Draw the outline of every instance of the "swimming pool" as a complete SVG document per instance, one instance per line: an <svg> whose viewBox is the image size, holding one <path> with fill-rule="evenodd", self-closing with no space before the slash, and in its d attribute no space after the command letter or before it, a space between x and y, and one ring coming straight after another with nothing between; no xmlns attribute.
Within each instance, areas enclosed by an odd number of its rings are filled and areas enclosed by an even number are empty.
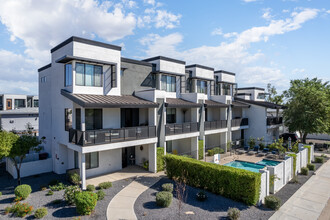
<svg viewBox="0 0 330 220"><path fill-rule="evenodd" d="M279 164L280 163L282 162L270 160L264 159L260 161L256 164L258 164L270 166L275 166Z"/></svg>
<svg viewBox="0 0 330 220"><path fill-rule="evenodd" d="M236 160L225 164L223 165L228 166L236 168L248 170L253 172L257 172L258 173L260 169L262 169L266 166L264 165L258 164L242 161Z"/></svg>

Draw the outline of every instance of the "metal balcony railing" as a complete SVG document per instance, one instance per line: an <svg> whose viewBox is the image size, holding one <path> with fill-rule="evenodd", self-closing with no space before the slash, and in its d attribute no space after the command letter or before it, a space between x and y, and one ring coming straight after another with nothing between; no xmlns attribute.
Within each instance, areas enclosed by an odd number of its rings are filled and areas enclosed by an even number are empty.
<svg viewBox="0 0 330 220"><path fill-rule="evenodd" d="M156 137L156 126L143 126L139 127L133 127L114 129L108 129L92 130L82 131L74 129L69 129L69 142L74 143L81 146L86 146L104 144L121 142L135 140L151 138Z"/></svg>
<svg viewBox="0 0 330 220"><path fill-rule="evenodd" d="M267 117L267 126L274 125L278 125L283 123L283 119L282 117L276 118L278 117Z"/></svg>
<svg viewBox="0 0 330 220"><path fill-rule="evenodd" d="M232 119L231 122L231 127L246 126L248 125L248 118L239 118L237 119Z"/></svg>
<svg viewBox="0 0 330 220"><path fill-rule="evenodd" d="M225 128L227 127L227 120L221 120L217 121L205 121L204 124L204 129L207 130L212 130L216 129Z"/></svg>
<svg viewBox="0 0 330 220"><path fill-rule="evenodd" d="M185 133L197 132L198 130L198 123L196 122L186 122L188 123L176 124L166 124L165 127L165 134L168 135L173 135Z"/></svg>

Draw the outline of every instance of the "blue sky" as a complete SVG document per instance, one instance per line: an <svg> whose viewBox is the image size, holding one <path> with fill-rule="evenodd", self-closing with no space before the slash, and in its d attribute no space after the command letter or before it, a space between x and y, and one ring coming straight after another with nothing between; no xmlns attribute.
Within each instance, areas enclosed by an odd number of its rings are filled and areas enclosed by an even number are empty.
<svg viewBox="0 0 330 220"><path fill-rule="evenodd" d="M24 0L3 0L0 10L0 67L0 93L38 94L38 76L37 69L50 62L50 49L69 37L73 35L110 43L122 46L122 56L130 58L141 59L157 55L161 55L183 60L190 64L196 63L236 73L239 87L250 86L264 87L270 82L281 91L288 88L290 79L319 77L324 80L330 80L330 64L329 60L330 48L330 2L326 0L234 0L182 1L174 0L161 1L153 0L118 0L114 1L80 0L46 0L42 1Z"/></svg>

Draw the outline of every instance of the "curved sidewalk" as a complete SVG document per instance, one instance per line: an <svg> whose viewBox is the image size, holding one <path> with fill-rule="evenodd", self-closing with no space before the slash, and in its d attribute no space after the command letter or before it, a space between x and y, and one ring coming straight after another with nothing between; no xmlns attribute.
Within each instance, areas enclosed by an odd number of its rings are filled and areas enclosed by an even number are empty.
<svg viewBox="0 0 330 220"><path fill-rule="evenodd" d="M137 218L134 211L134 205L136 200L139 196L141 194L151 186L155 184L163 174L163 172L159 173L151 173L147 175L143 175L143 177L150 177L149 179L140 183L141 181L136 180L131 183L126 187L119 192L110 202L107 209L107 220L116 220L120 219L131 220L136 220Z"/></svg>
<svg viewBox="0 0 330 220"><path fill-rule="evenodd" d="M313 175L288 201L281 206L281 208L271 216L270 220L298 220L325 219L330 219L330 216L325 217L324 215L329 215L324 210L330 207L327 204L330 197L330 160L329 160L324 164L316 171L316 175Z"/></svg>

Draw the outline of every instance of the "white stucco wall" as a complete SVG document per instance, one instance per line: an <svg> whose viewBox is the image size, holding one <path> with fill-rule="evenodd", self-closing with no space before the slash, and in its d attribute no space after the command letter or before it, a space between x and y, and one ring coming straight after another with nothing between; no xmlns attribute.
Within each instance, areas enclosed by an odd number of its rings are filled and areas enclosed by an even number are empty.
<svg viewBox="0 0 330 220"><path fill-rule="evenodd" d="M52 158L49 158L45 160L40 160L27 162L22 164L20 172L20 176L23 177L25 177L43 173L52 172L53 169L52 164ZM6 167L7 171L11 174L14 179L18 178L17 177L17 172L13 162L9 159L7 159L6 162Z"/></svg>
<svg viewBox="0 0 330 220"><path fill-rule="evenodd" d="M251 137L257 138L260 137L265 137L265 141L269 141L267 140L266 139L267 135L266 116L266 108L260 106L252 105L251 106L251 107L247 109L246 110L246 115L249 121L249 129L246 129L245 138L247 139Z"/></svg>
<svg viewBox="0 0 330 220"><path fill-rule="evenodd" d="M38 130L39 126L39 117L37 116L22 115L18 115L12 114L14 115L0 115L1 128L4 130L9 131L15 130L19 131L23 130L27 130L27 124L30 123L34 130Z"/></svg>
<svg viewBox="0 0 330 220"><path fill-rule="evenodd" d="M228 82L233 83L235 83L235 76L230 74L222 73L220 75L220 81Z"/></svg>
<svg viewBox="0 0 330 220"><path fill-rule="evenodd" d="M185 66L184 64L180 64L175 62L172 62L164 60L160 60L159 65L159 70L161 71L177 73L178 74L185 75Z"/></svg>
<svg viewBox="0 0 330 220"><path fill-rule="evenodd" d="M135 161L136 165L141 166L142 166L144 161L149 160L149 145L142 145L138 146L135 146ZM143 147L142 151L141 149L140 147L142 146Z"/></svg>
<svg viewBox="0 0 330 220"><path fill-rule="evenodd" d="M121 126L121 115L120 108L103 108L102 115L103 113L103 128L120 128Z"/></svg>

